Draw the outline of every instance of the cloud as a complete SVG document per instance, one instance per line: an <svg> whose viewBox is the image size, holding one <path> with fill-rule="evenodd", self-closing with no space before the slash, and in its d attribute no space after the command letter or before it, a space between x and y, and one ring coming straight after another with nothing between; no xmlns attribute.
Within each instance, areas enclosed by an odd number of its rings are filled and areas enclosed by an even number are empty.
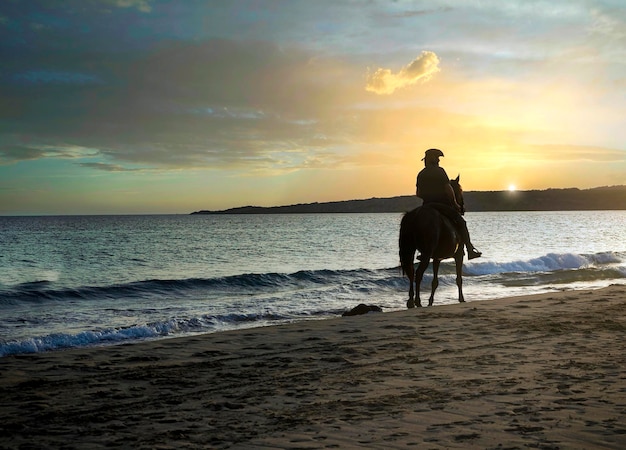
<svg viewBox="0 0 626 450"><path fill-rule="evenodd" d="M135 8L142 12L150 12L151 8L150 4L152 0L104 0L104 4L109 4L112 6L122 8Z"/></svg>
<svg viewBox="0 0 626 450"><path fill-rule="evenodd" d="M421 82L425 82L431 79L434 74L440 71L439 64L440 60L434 52L427 51L423 51L420 55L408 65L404 67L395 75L390 69L379 68L372 74L368 76L366 90L380 95L385 94L391 94L397 90Z"/></svg>
<svg viewBox="0 0 626 450"><path fill-rule="evenodd" d="M8 164L27 159L66 158L72 148L91 149L80 157L90 159L80 167L113 171L137 165L154 169L207 168L253 168L274 166L286 170L303 165L306 155L315 156L323 146L341 146L349 133L343 127L350 99L364 95L360 86L351 81L359 77L361 69L333 59L317 56L300 48L280 46L265 42L243 42L216 39L199 42L165 42L148 52L137 50L121 53L91 53L78 51L70 58L52 48L44 55L40 52L15 58L4 76L0 75L0 118L12 121L11 136L0 131L0 163ZM94 165L93 157L100 159L111 166ZM277 157L275 149L293 149ZM28 65L33 60L38 61L38 66Z"/></svg>
<svg viewBox="0 0 626 450"><path fill-rule="evenodd" d="M99 170L109 172L121 172L134 171L138 171L141 169L131 169L123 167L119 165L103 163L79 163L80 166Z"/></svg>
<svg viewBox="0 0 626 450"><path fill-rule="evenodd" d="M561 162L570 161L583 163L598 162L608 162L615 163L626 162L626 151L617 149L594 146L570 145L535 145L527 148L526 158L532 158L538 160L548 160Z"/></svg>
<svg viewBox="0 0 626 450"><path fill-rule="evenodd" d="M444 6L442 7L429 9L415 10L409 10L397 12L393 12L386 15L392 18L410 18L417 17L445 12L452 11L452 8L448 6Z"/></svg>
<svg viewBox="0 0 626 450"><path fill-rule="evenodd" d="M8 134L3 136L0 132L0 165L11 164L23 161L42 159L46 158L63 159L76 159L97 156L94 150L64 143L59 143L57 138L50 139L49 142L45 142L45 138L34 136L14 135Z"/></svg>
<svg viewBox="0 0 626 450"><path fill-rule="evenodd" d="M13 145L0 144L0 166L4 163L13 163L19 161L34 160L46 157L46 153L43 150L23 145L19 145L11 144Z"/></svg>

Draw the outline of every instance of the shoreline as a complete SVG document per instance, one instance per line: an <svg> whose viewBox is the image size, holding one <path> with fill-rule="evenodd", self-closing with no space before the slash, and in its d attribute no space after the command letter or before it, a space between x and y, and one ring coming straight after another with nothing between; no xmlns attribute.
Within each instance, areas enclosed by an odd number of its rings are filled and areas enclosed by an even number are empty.
<svg viewBox="0 0 626 450"><path fill-rule="evenodd" d="M0 430L0 449L24 446L91 448L402 448L624 448L626 440L626 285L615 285L595 290L574 290L390 312L227 331L137 343L0 357Z"/></svg>

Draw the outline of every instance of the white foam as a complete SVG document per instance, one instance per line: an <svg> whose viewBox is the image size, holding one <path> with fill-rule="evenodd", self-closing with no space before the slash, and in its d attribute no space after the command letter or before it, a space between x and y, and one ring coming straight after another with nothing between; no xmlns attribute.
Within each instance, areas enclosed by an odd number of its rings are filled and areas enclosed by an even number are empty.
<svg viewBox="0 0 626 450"><path fill-rule="evenodd" d="M578 269L590 266L594 264L594 259L593 255L588 256L569 253L562 254L550 253L546 255L528 260L519 260L508 262L474 262L465 266L464 271L469 275L473 275L477 276L503 273L526 272L545 272L572 269ZM608 256L602 258L608 258Z"/></svg>

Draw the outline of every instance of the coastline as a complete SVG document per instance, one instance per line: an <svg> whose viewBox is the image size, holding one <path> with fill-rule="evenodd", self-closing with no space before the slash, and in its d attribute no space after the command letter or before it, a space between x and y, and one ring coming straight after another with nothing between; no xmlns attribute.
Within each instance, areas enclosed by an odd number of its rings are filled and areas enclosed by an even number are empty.
<svg viewBox="0 0 626 450"><path fill-rule="evenodd" d="M0 358L0 431L0 448L16 448L21 446L91 448L400 448L624 448L626 438L626 285L614 285L596 290L576 290L306 322L107 347L97 347Z"/></svg>
<svg viewBox="0 0 626 450"><path fill-rule="evenodd" d="M610 210L626 210L626 186L607 186L581 190L576 188L562 189L499 191L464 191L464 198L467 211L476 212L535 211L587 211ZM313 214L336 213L404 213L421 205L421 201L413 194L393 197L308 203L278 206L245 206L213 211L209 210L202 210L189 213L193 215L252 214Z"/></svg>

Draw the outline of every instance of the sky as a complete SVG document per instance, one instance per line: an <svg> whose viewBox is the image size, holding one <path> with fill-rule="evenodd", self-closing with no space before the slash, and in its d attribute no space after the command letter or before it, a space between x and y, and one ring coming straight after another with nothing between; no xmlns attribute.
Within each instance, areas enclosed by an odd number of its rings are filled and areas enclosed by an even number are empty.
<svg viewBox="0 0 626 450"><path fill-rule="evenodd" d="M431 0L427 1L351 0L1 0L0 5L0 215L185 213L250 205L269 206L412 195L425 149L440 148L445 154L440 163L452 178L459 174L465 191L594 187L626 184L626 4L621 0Z"/></svg>

